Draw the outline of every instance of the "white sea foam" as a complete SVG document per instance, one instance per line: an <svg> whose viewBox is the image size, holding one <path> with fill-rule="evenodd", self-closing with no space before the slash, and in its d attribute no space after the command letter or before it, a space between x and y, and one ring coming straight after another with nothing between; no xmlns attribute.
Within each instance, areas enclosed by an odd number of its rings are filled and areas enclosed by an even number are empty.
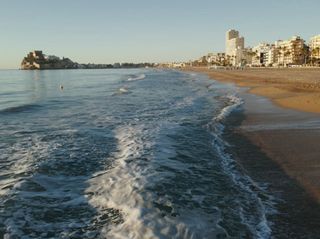
<svg viewBox="0 0 320 239"><path fill-rule="evenodd" d="M127 86L126 86L119 88L118 93L120 94L124 94L129 93L129 90Z"/></svg>
<svg viewBox="0 0 320 239"><path fill-rule="evenodd" d="M106 172L97 173L97 176L88 181L90 187L85 191L93 196L89 198L89 202L93 207L98 208L101 212L107 208L117 210L122 214L123 223L110 225L106 225L103 229L101 233L103 237L117 238L130 238L134 239L153 238L215 238L215 236L224 230L217 225L220 218L218 209L216 215L212 215L206 214L197 209L185 209L177 216L168 215L164 216L159 208L155 207L155 203L170 208L173 206L171 200L165 196L156 195L154 191L146 189L158 184L162 181L174 176L165 170L161 173L155 171L158 167L165 166L186 173L191 173L188 168L188 164L173 162L170 158L175 157L175 151L170 143L170 139L161 133L161 128L156 128L148 129L143 126L126 126L118 128L115 132L115 135L118 141L118 148L113 157L115 161L112 169ZM159 150L154 152L154 155L146 154L146 152L156 145ZM176 124L164 125L170 131L175 131ZM147 135L157 135L156 140L150 140ZM155 162L151 159L158 158ZM148 163L143 163L145 159Z"/></svg>
<svg viewBox="0 0 320 239"><path fill-rule="evenodd" d="M234 184L243 190L248 198L246 199L246 203L253 202L252 206L258 209L248 213L243 209L241 204L239 204L240 207L239 212L243 224L247 225L252 234L257 238L263 239L266 238L270 238L271 232L270 224L266 218L267 214L273 214L277 212L274 207L275 203L275 199L265 191L265 189L256 184L250 177L239 172L235 167L235 162L229 153L226 153L226 150L229 145L222 138L225 126L224 127L223 121L235 110L243 104L243 100L235 95L228 95L229 104L221 110L219 114L213 118L212 122L208 126L214 138L212 145L216 150L222 160L223 169L228 172ZM262 201L256 191L263 193L267 200ZM258 212L258 215L253 214L254 211Z"/></svg>
<svg viewBox="0 0 320 239"><path fill-rule="evenodd" d="M240 98L234 95L228 95L227 98L228 99L230 103L225 107L224 107L218 115L214 117L214 121L219 123L228 116L231 115L229 114L243 104L243 100Z"/></svg>
<svg viewBox="0 0 320 239"><path fill-rule="evenodd" d="M146 75L145 74L141 74L141 75L130 77L129 76L128 81L131 81L142 80L146 78Z"/></svg>
<svg viewBox="0 0 320 239"><path fill-rule="evenodd" d="M77 230L79 228L87 226L91 223L78 216L74 218L70 217L61 221L57 218L51 221L50 218L46 217L46 213L50 217L50 213L59 215L63 218L63 215L67 215L66 210L73 208L74 212L82 207L86 205L86 199L80 194L83 189L74 185L81 185L85 179L81 177L49 176L39 174L32 177L28 183L31 182L44 189L40 191L29 191L24 182L15 185L13 192L18 192L13 199L17 202L23 202L22 204L18 203L7 209L6 213L8 214L5 222L7 238L23 238L27 235L22 230L27 227L30 231L29 235L33 238L50 238L46 233L51 231L64 232L67 236L69 238L71 231ZM61 238L65 238L60 234ZM90 211L87 212L90 216Z"/></svg>
<svg viewBox="0 0 320 239"><path fill-rule="evenodd" d="M7 171L1 172L0 189L0 195L4 195L10 192L11 188L14 187L32 174L33 171L37 166L40 154L43 159L48 153L49 145L39 139L39 137L33 137L26 141L20 141L11 146L9 149L3 152L0 151L1 155L0 159L5 159L1 162L1 166L6 168Z"/></svg>
<svg viewBox="0 0 320 239"><path fill-rule="evenodd" d="M53 124L45 139L33 139L14 146L18 150L10 151L5 145L1 145L6 155L0 155L0 160L10 157L7 165L10 170L20 174L16 177L21 180L11 181L3 171L0 177L8 179L1 181L12 188L8 190L5 186L3 194L11 196L16 205L7 205L2 217L9 237L23 238L28 236L36 238L99 238L97 232L101 233L101 238L216 238L218 234L228 235L218 224L228 205L219 208L220 201L215 205L213 194L203 188L202 169L212 163L209 158L202 159L206 163L201 167L201 156L193 155L189 146L193 143L197 146L198 141L193 142L193 130L184 125L184 117L193 117L188 109L196 110L195 102L201 97L207 97L208 91L199 83L196 90L179 92L180 83L179 81L172 93L172 99L168 96L171 109L166 109L158 98L151 99L150 108L144 109L149 115L144 118L138 113L135 120L126 118L123 113L119 116L116 112L124 113L120 107L112 111L117 106L115 101L109 104L111 107L99 114L99 110L79 111L83 117L81 124L70 117L64 117L64 123ZM225 171L235 175L234 180L238 179L232 168L232 159L228 159L225 152L226 145L221 136L223 129L223 120L237 105L235 96L234 103L230 95L230 104L213 120L217 128L209 127L215 130L218 150L225 163ZM81 125L80 129L85 129L84 123L88 124L89 130L99 127L118 127L112 132L100 130L98 135L109 136L112 146L100 138L91 137L88 143L82 144L86 139L74 129L64 130L68 125ZM97 158L97 164L83 176L78 172L82 167L88 169L92 160L91 156ZM247 216L248 209L242 211L243 224L255 225L254 219ZM270 235L261 233L265 230L264 220L257 220L261 223L252 230L260 235ZM146 75L140 75L127 80L143 80ZM116 92L124 81L112 88L112 92ZM52 138L50 132L56 131L57 138ZM107 143L101 147L96 147L97 142ZM183 145L188 139L191 144L187 146ZM244 184L241 176L238 185ZM205 179L215 181L214 176ZM190 176L191 180L186 179L184 175ZM95 150L103 152L95 155ZM211 103L215 100L210 94ZM204 143L201 135L198 140ZM39 165L44 161L45 168ZM161 117L155 114L161 111ZM239 200L236 195L232 200ZM160 105L152 105L157 101ZM55 236L49 235L50 230ZM114 142L117 146L114 152ZM107 153L107 159L102 158ZM189 80L188 84L195 84ZM96 101L91 105L98 105ZM185 202L179 203L182 198ZM183 133L188 132L188 137Z"/></svg>
<svg viewBox="0 0 320 239"><path fill-rule="evenodd" d="M93 206L101 210L109 208L120 210L123 215L124 213L125 222L119 226L115 226L111 228L111 232L107 227L101 232L104 234L112 235L116 238L123 238L131 233L133 237L136 230L138 234L142 226L140 220L141 211L144 200L139 192L143 192L143 186L146 183L143 175L147 169L141 167L134 161L129 160L138 160L144 150L148 145L143 142L139 135L142 131L142 128L127 127L116 129L115 134L118 141L118 147L117 152L112 156L116 159L114 163L113 169L94 178L89 181L90 185L86 193L95 192L95 195L89 201ZM150 236L152 235L152 231L146 229L145 234Z"/></svg>
<svg viewBox="0 0 320 239"><path fill-rule="evenodd" d="M118 90L111 95L113 96L118 95L129 94L130 92L129 88L126 86L122 86L124 87L119 87L121 88L117 89Z"/></svg>

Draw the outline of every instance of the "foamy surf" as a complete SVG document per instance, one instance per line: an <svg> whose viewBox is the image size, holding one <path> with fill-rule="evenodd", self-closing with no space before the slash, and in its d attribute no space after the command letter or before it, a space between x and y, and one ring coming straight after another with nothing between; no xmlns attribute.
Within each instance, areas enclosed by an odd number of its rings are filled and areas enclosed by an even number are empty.
<svg viewBox="0 0 320 239"><path fill-rule="evenodd" d="M5 168L0 173L0 234L10 238L178 238L235 238L239 235L255 238L269 237L269 229L267 199L260 200L257 195L265 192L242 174L237 168L231 156L226 153L228 146L223 137L225 118L241 104L241 100L232 94L235 89L222 86L196 74L191 77L178 71L147 71L147 77L139 75L136 70L110 71L92 71L81 81L77 72L66 71L69 80L65 82L57 75L59 81L74 91L62 95L48 84L47 93L52 95L31 110L13 111L0 117L0 168ZM112 94L127 86L135 93L117 97ZM123 83L128 77L145 79ZM224 97L230 92L230 97Z"/></svg>
<svg viewBox="0 0 320 239"><path fill-rule="evenodd" d="M119 87L118 93L120 94L124 94L129 93L128 87L121 87L120 89Z"/></svg>
<svg viewBox="0 0 320 239"><path fill-rule="evenodd" d="M267 221L267 216L276 213L275 205L276 203L275 198L268 193L264 187L259 185L252 180L249 176L242 173L237 169L236 164L230 154L226 153L226 150L229 146L227 142L223 140L223 135L225 127L223 123L229 115L243 104L243 100L235 95L228 95L226 98L228 101L227 105L223 108L218 115L213 118L212 122L207 125L214 138L212 144L215 149L216 149L222 160L223 169L229 174L234 184L244 192L246 207L255 207L255 210L249 211L249 212L244 209L244 205L239 204L239 209L241 217L242 223L248 226L249 229L255 238L263 239L271 237L271 223ZM259 195L265 195L263 200Z"/></svg>
<svg viewBox="0 0 320 239"><path fill-rule="evenodd" d="M128 87L126 86L122 86L124 87L120 87L119 90L118 88L116 92L112 94L112 96L121 95L125 95L131 93Z"/></svg>
<svg viewBox="0 0 320 239"><path fill-rule="evenodd" d="M87 190L87 194L95 194L89 199L90 204L102 211L107 208L119 211L119 216L124 221L118 224L106 225L101 233L101 237L141 239L148 238L214 238L220 234L225 234L223 229L218 224L220 218L219 211L216 207L216 215L209 215L197 209L190 210L185 209L183 213L179 213L175 212L175 207L169 198L157 195L155 191L149 189L160 183L165 178L173 178L174 174L167 172L157 173L157 169L164 166L188 173L191 173L187 166L182 164L178 164L170 159L175 156L175 152L170 143L170 139L160 133L161 129L159 128L148 129L144 126L126 126L116 130L115 134L118 141L118 148L113 156L114 162L113 168L109 172L101 173L101 176L95 177L89 181L90 186ZM155 147L162 149L153 156L145 154L150 150ZM156 134L158 135L154 141L146 138ZM165 127L174 130L176 126L166 124ZM200 199L194 198L195 202ZM158 161L154 161L157 157Z"/></svg>
<svg viewBox="0 0 320 239"><path fill-rule="evenodd" d="M140 74L142 75L133 76L128 78L128 81L133 81L142 80L146 78L146 75L144 74Z"/></svg>
<svg viewBox="0 0 320 239"><path fill-rule="evenodd" d="M10 151L6 152L4 150L0 150L1 155L0 159L2 162L2 166L5 170L0 173L0 195L6 195L10 194L11 190L19 186L24 179L29 177L37 166L39 162L39 157L40 155L45 157L48 153L49 145L41 141L38 137L34 137L29 139L25 141L18 142L10 147Z"/></svg>

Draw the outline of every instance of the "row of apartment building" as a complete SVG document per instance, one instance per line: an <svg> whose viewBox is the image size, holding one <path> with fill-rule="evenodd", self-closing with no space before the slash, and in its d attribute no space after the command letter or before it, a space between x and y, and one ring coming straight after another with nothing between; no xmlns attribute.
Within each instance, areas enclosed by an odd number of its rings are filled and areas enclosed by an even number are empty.
<svg viewBox="0 0 320 239"><path fill-rule="evenodd" d="M295 36L290 39L285 41L281 40L277 41L273 44L260 43L260 44L252 48L252 60L251 65L256 66L278 66L299 65L303 65L308 63L310 59L309 48L305 43L303 39L298 36Z"/></svg>
<svg viewBox="0 0 320 239"><path fill-rule="evenodd" d="M207 62L213 65L220 65L224 66L228 65L237 66L243 66L247 65L252 66L275 66L310 65L320 65L320 35L312 37L308 45L305 42L301 37L295 36L287 40L279 40L272 44L266 43L261 43L254 47L245 48L245 41L244 37L240 36L239 32L235 30L229 30L226 34L226 53L209 54L205 57Z"/></svg>

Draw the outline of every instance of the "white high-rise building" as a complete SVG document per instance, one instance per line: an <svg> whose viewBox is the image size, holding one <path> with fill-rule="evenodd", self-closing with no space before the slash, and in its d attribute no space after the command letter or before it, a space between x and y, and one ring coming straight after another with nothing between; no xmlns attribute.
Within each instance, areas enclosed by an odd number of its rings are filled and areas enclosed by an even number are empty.
<svg viewBox="0 0 320 239"><path fill-rule="evenodd" d="M241 64L244 47L244 37L240 37L239 32L235 30L228 30L226 34L226 55L230 57L232 60L231 59L232 65L233 65L237 66Z"/></svg>
<svg viewBox="0 0 320 239"><path fill-rule="evenodd" d="M253 56L252 61L252 65L257 66L270 66L274 64L276 60L275 58L276 50L275 46L267 43L261 43L256 46L252 48Z"/></svg>
<svg viewBox="0 0 320 239"><path fill-rule="evenodd" d="M278 51L278 64L281 65L285 66L290 65L301 65L305 63L306 61L306 56L304 40L298 36L294 36L290 39L285 41L278 40L275 44L275 45Z"/></svg>
<svg viewBox="0 0 320 239"><path fill-rule="evenodd" d="M310 44L309 44L311 56L312 59L310 60L316 60L320 59L320 34L315 36L310 39Z"/></svg>

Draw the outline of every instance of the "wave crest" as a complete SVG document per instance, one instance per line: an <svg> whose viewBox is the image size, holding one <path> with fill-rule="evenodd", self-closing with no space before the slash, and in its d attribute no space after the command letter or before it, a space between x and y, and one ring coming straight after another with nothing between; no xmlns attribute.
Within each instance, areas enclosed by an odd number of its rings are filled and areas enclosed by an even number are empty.
<svg viewBox="0 0 320 239"><path fill-rule="evenodd" d="M146 78L146 75L145 74L141 74L141 75L129 77L128 80L129 81L133 81L142 80Z"/></svg>

